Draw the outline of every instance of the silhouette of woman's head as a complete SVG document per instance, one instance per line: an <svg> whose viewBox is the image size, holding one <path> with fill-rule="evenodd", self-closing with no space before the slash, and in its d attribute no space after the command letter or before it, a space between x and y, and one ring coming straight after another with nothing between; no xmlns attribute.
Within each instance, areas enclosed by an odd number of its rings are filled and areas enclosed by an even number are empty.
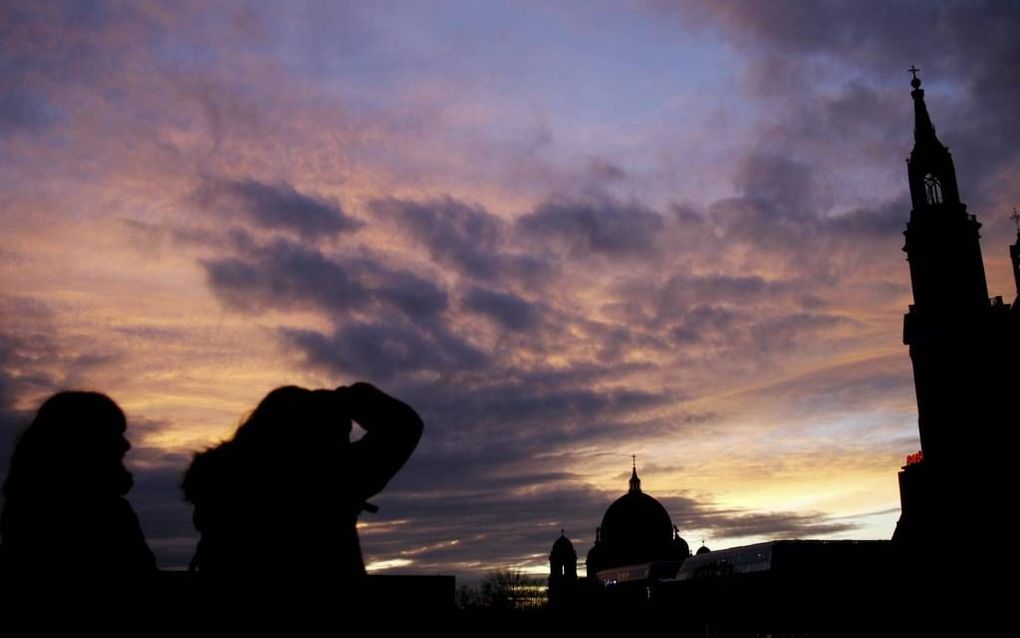
<svg viewBox="0 0 1020 638"><path fill-rule="evenodd" d="M197 455L194 462L185 475L183 486L187 500L194 502L206 499L211 492L219 492L223 489L237 490L229 497L237 507L251 498L258 498L270 492L282 494L297 490L305 493L332 488L324 478L350 445L351 421L343 407L338 393L325 390L310 390L294 386L276 388L267 395L228 441Z"/></svg>
<svg viewBox="0 0 1020 638"><path fill-rule="evenodd" d="M423 429L420 417L408 406L363 382L330 390L311 390L290 386L275 389L264 398L231 439L196 455L183 480L184 497L194 505L193 521L202 535L191 567L212 574L247 574L257 578L259 574L314 571L353 578L365 575L356 527L357 516L367 506L366 499L379 492L413 452ZM353 418L366 433L354 443L350 439Z"/></svg>
<svg viewBox="0 0 1020 638"><path fill-rule="evenodd" d="M304 456L319 446L341 446L348 443L352 427L338 393L327 390L310 390L294 386L284 386L271 391L238 429L234 437L234 444L253 450L265 446L275 455L298 451ZM331 447L333 453L337 447Z"/></svg>
<svg viewBox="0 0 1020 638"><path fill-rule="evenodd" d="M194 522L203 535L194 564L208 572L252 572L261 569L294 569L296 565L306 565L308 560L298 558L316 547L315 534L337 533L339 516L353 529L354 506L342 499L343 472L348 468L345 458L350 449L351 420L338 392L286 386L273 390L259 404L229 440L196 455L183 480L184 497L195 505Z"/></svg>
<svg viewBox="0 0 1020 638"><path fill-rule="evenodd" d="M0 559L4 569L28 578L43 575L151 573L156 569L155 559L147 546L136 515L124 496L132 486L132 476L124 467L123 458L130 446L124 435L126 423L124 414L109 397L95 392L61 392L47 399L17 443L4 489L6 499L0 518L0 533L3 537Z"/></svg>
<svg viewBox="0 0 1020 638"><path fill-rule="evenodd" d="M9 499L33 493L62 494L87 492L121 496L132 487L132 477L123 464L123 457L130 447L124 435L126 422L123 412L110 398L100 393L74 391L57 393L43 403L31 425L22 434L15 449L4 491Z"/></svg>

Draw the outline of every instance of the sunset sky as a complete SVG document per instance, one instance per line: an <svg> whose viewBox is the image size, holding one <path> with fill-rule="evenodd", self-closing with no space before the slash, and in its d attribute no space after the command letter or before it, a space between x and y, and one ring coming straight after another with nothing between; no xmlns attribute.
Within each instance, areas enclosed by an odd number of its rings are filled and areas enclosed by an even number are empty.
<svg viewBox="0 0 1020 638"><path fill-rule="evenodd" d="M287 384L330 388L364 379L413 405L427 424L416 455L362 519L362 544L370 570L467 575L508 567L541 572L562 526L584 560L606 506L625 491L634 453L644 489L663 503L691 546L725 547L774 538L890 538L898 516L897 470L919 446L909 356L902 342L902 316L911 300L902 232L910 211L904 160L912 147L911 63L919 66L938 137L953 151L963 198L979 219L990 291L1014 300L1007 248L1017 235L1008 213L1020 203L1020 2L643 1L103 2L17 0L0 5L0 471L5 476L14 438L46 395L62 388L107 392L127 412L136 486L129 496L163 568L186 566L196 538L178 483L192 453L223 440L270 389Z"/></svg>

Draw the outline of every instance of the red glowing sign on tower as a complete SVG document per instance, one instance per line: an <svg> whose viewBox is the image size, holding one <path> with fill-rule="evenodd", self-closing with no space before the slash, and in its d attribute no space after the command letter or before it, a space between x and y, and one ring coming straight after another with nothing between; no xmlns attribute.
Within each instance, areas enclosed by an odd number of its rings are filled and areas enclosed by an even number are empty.
<svg viewBox="0 0 1020 638"><path fill-rule="evenodd" d="M907 455L906 460L906 465L908 466L916 464L922 462L924 458L923 455L923 451L919 451L912 454Z"/></svg>

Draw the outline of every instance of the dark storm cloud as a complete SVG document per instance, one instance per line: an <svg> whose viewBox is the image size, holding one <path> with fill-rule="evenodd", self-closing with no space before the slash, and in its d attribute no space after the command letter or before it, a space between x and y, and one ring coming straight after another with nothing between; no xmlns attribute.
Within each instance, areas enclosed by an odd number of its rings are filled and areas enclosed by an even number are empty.
<svg viewBox="0 0 1020 638"><path fill-rule="evenodd" d="M448 296L444 288L438 284L408 271L386 268L373 259L365 259L358 264L366 279L373 298L399 308L407 316L423 321L429 321L443 312L448 307Z"/></svg>
<svg viewBox="0 0 1020 638"><path fill-rule="evenodd" d="M580 367L567 373L557 375L519 370L491 370L489 378L483 383L449 383L406 388L404 392L428 421L437 424L438 428L432 435L440 442L450 442L471 447L489 447L494 463L501 457L511 461L516 457L525 458L533 454L558 450L560 445L569 445L579 437L591 445L625 434L636 438L641 436L641 426L634 423L635 416L676 401L672 394L631 388L598 390L585 385L599 379L612 378L613 370Z"/></svg>
<svg viewBox="0 0 1020 638"><path fill-rule="evenodd" d="M824 0L806 3L795 0L780 0L763 7L755 3L725 3L720 6L706 6L693 1L668 0L657 3L663 6L681 6L696 13L708 14L711 18L724 22L726 26L765 41L774 48L793 53L843 51L857 55L871 55L875 48L883 48L897 40L909 39L918 35L899 31L904 24L913 24L919 30L932 29L946 5L918 0L890 4L876 0L866 0L849 6L837 0Z"/></svg>
<svg viewBox="0 0 1020 638"><path fill-rule="evenodd" d="M406 229L413 238L427 246L433 258L441 262L457 266L462 272L488 279L493 273L492 252L501 246L505 229L500 220L477 205L473 206L448 197L442 199L422 202L393 198L375 200L369 205L374 214L382 220L389 219Z"/></svg>
<svg viewBox="0 0 1020 638"><path fill-rule="evenodd" d="M488 317L507 330L521 331L533 328L537 322L538 314L534 304L518 296L511 293L474 287L467 291L463 300L465 308Z"/></svg>
<svg viewBox="0 0 1020 638"><path fill-rule="evenodd" d="M393 198L378 199L369 203L369 209L380 222L398 225L412 240L424 245L435 262L450 267L469 277L486 281L510 279L533 285L552 271L551 264L540 256L509 249L511 230L503 220L478 205L471 205L449 197L422 201Z"/></svg>
<svg viewBox="0 0 1020 638"><path fill-rule="evenodd" d="M751 153L740 162L733 183L742 196L717 201L710 207L715 223L722 223L728 237L745 239L767 249L785 249L818 231L820 211L814 172L810 166L786 156L774 154Z"/></svg>
<svg viewBox="0 0 1020 638"><path fill-rule="evenodd" d="M723 279L689 291L679 285L665 295L674 306L691 297L700 301L791 301L796 298L803 309L825 306L824 298L833 287L880 263L887 263L891 273L900 252L891 245L900 242L910 206L905 193L850 208L840 208L829 184L820 179L823 169L792 158L774 154L751 153L739 163L733 182L741 196L721 199L708 205L708 217L704 222L688 221L705 238L701 246L716 245L721 252L741 244L760 257L768 270L779 270L782 274L758 285L753 274L728 282ZM883 273L872 272L869 287L884 285Z"/></svg>
<svg viewBox="0 0 1020 638"><path fill-rule="evenodd" d="M224 303L238 309L278 309L313 308L339 317L366 312L397 310L421 320L430 320L445 310L448 303L447 294L438 284L410 272L387 267L381 261L370 256L336 257L328 256L318 249L282 239L277 239L264 246L253 245L244 256L208 260L203 263L211 287Z"/></svg>
<svg viewBox="0 0 1020 638"><path fill-rule="evenodd" d="M684 315L682 323L670 330L670 337L679 344L692 343L699 343L711 338L725 337L729 335L732 327L743 318L736 312L727 308L708 305L699 305L694 307Z"/></svg>
<svg viewBox="0 0 1020 638"><path fill-rule="evenodd" d="M873 208L858 208L841 215L825 220L824 224L834 235L863 235L869 240L893 240L898 241L905 226L905 213L910 207L909 199L905 195Z"/></svg>
<svg viewBox="0 0 1020 638"><path fill-rule="evenodd" d="M464 338L453 333L445 320L449 297L443 286L412 272L387 266L380 257L369 253L328 255L316 248L277 238L265 245L243 243L242 255L204 262L210 285L223 303L235 309L248 311L310 309L322 312L334 325L332 333L283 328L279 334L287 346L298 349L312 365L337 372L378 380L387 380L401 374L442 373L478 368L488 360L488 355Z"/></svg>
<svg viewBox="0 0 1020 638"><path fill-rule="evenodd" d="M790 218L801 219L815 212L815 184L810 166L784 155L759 153L754 153L747 156L741 161L734 180L736 188L747 199L765 204L768 212L775 216L777 221L781 218ZM776 206L775 210L768 209Z"/></svg>
<svg viewBox="0 0 1020 638"><path fill-rule="evenodd" d="M566 247L572 256L602 255L612 257L646 258L660 249L659 234L665 227L665 220L661 215L636 202L624 203L605 197L592 197L583 199L560 198L547 201L538 205L534 211L519 218L517 224L520 231L533 242L541 242L550 240Z"/></svg>
<svg viewBox="0 0 1020 638"><path fill-rule="evenodd" d="M912 113L908 97L903 90L883 90L867 84L863 80L855 79L842 86L790 105L790 112L777 129L767 129L768 133L774 134L781 145L785 137L816 147L821 156L831 160L843 157L854 164L885 162L894 158L893 152L902 153L902 147L910 142L910 118ZM899 112L901 117L890 116Z"/></svg>
<svg viewBox="0 0 1020 638"><path fill-rule="evenodd" d="M276 240L270 245L255 249L248 256L210 260L203 263L210 285L224 303L232 307L240 309L276 308L281 309L310 307L333 311L349 310L352 306L365 302L369 297L369 292L348 267L330 259L317 250L284 240Z"/></svg>
<svg viewBox="0 0 1020 638"><path fill-rule="evenodd" d="M361 222L351 217L344 212L339 202L318 196L301 193L285 182L270 184L251 179L237 181L221 180L209 180L194 193L193 198L202 208L222 214L239 214L251 222L268 229L290 230L307 239L354 230L362 226Z"/></svg>
<svg viewBox="0 0 1020 638"><path fill-rule="evenodd" d="M379 382L388 381L398 376L410 376L424 372L447 374L475 369L488 362L488 355L450 332L440 324L418 325L409 321L392 318L387 320L347 322L339 326L329 335L309 330L283 329L281 335L289 345L299 350L311 365L334 372Z"/></svg>
<svg viewBox="0 0 1020 638"><path fill-rule="evenodd" d="M875 68L898 66L906 53L929 53L932 60L958 71L968 70L967 56L960 56L966 47L975 47L970 56L982 59L1006 57L1017 50L1014 34L1020 11L1015 2L994 0L977 2L914 0L892 3L875 0L865 0L849 5L838 0L824 0L806 3L795 0L781 0L764 5L751 2L710 5L686 0L671 0L658 4L680 6L692 13L701 15L752 38L751 43L762 43L784 53L833 55ZM972 75L991 70L980 66L967 71Z"/></svg>
<svg viewBox="0 0 1020 638"><path fill-rule="evenodd" d="M683 275L672 275L662 288L659 312L666 315L683 308L698 304L717 302L726 302L734 304L745 304L759 299L765 295L775 295L787 287L782 283L768 282L758 275L738 276L718 274L701 276Z"/></svg>
<svg viewBox="0 0 1020 638"><path fill-rule="evenodd" d="M804 283L798 279L780 279L768 280L758 275L739 275L717 274L701 275L673 274L660 281L649 281L645 279L629 279L618 281L612 290L620 303L612 310L628 323L641 325L650 330L668 333L685 340L697 341L706 336L722 331L727 338L737 339L738 335L730 330L742 330L752 323L768 318L761 310L770 306L785 307L792 304L801 305L796 299L805 293ZM677 325L682 325L682 335L675 332ZM748 311L758 307L757 316Z"/></svg>
<svg viewBox="0 0 1020 638"><path fill-rule="evenodd" d="M799 347L824 343L837 344L836 330L855 326L854 320L840 315L814 312L771 313L758 316L743 310L705 305L698 305L677 316L679 320L668 333L675 347L682 348L696 344L709 346L715 350L714 356L730 358L734 365L772 365L780 362L780 358L791 353Z"/></svg>

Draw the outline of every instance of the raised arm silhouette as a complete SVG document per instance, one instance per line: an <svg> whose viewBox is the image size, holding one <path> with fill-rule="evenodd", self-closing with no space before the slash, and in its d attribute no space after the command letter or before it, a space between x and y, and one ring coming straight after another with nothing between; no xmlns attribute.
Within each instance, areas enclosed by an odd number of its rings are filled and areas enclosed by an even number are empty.
<svg viewBox="0 0 1020 638"><path fill-rule="evenodd" d="M5 504L0 519L0 531L3 541L0 551L0 567L9 581L24 578L42 578L74 576L89 578L155 573L155 558L147 546L136 515L124 496L132 488L133 478L123 465L123 458L130 446L125 437L126 419L118 405L102 393L74 391L57 393L43 403L30 426L21 434L11 459L10 469L4 485Z"/></svg>
<svg viewBox="0 0 1020 638"><path fill-rule="evenodd" d="M365 571L356 529L357 516L364 509L375 509L366 500L381 491L414 451L424 427L415 410L364 382L334 390L310 390L292 386L278 388L268 394L230 440L197 455L184 477L185 498L194 505L194 522L201 536L191 568L210 575L268 577L290 574L312 574L343 578L360 577ZM359 441L350 442L352 419L367 432Z"/></svg>

